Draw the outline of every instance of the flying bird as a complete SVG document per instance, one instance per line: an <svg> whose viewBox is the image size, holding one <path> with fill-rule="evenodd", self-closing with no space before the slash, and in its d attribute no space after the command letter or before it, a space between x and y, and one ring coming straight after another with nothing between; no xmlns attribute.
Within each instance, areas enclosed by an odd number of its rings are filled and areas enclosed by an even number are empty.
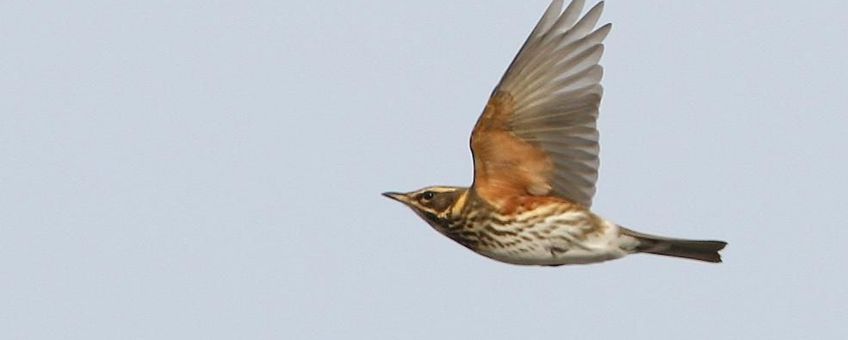
<svg viewBox="0 0 848 340"><path fill-rule="evenodd" d="M570 264L588 264L621 258L629 254L648 253L717 263L722 261L718 251L727 245L722 241L690 240L655 236L628 229L590 211L597 181L599 162L599 136L596 125L602 93L601 81L603 72L599 62L604 50L603 41L610 31L611 23L596 28L604 6L601 1L580 17L585 1L574 0L563 10L563 0L555 0L549 6L493 91L471 134L470 142L474 167L473 184L469 187L433 186L406 193L387 192L383 195L405 204L437 231L480 255L509 264L556 266Z"/></svg>

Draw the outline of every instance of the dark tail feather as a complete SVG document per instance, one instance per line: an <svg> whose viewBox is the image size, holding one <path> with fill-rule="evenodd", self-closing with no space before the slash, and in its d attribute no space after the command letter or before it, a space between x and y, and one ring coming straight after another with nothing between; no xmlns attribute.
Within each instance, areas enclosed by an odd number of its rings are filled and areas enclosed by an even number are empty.
<svg viewBox="0 0 848 340"><path fill-rule="evenodd" d="M635 250L641 252L667 256L686 258L708 262L717 263L723 262L719 253L728 243L721 241L715 241L691 240L668 238L644 234L621 227L622 233L636 238L640 243Z"/></svg>

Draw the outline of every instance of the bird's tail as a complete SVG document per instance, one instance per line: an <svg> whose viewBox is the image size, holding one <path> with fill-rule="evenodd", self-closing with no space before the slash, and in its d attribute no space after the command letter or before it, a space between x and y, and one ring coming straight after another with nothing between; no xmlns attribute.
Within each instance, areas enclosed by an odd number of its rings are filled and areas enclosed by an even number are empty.
<svg viewBox="0 0 848 340"><path fill-rule="evenodd" d="M716 263L722 262L719 252L728 244L724 241L702 240L692 240L668 238L645 234L620 227L621 233L635 238L640 242L634 251L639 252L684 258Z"/></svg>

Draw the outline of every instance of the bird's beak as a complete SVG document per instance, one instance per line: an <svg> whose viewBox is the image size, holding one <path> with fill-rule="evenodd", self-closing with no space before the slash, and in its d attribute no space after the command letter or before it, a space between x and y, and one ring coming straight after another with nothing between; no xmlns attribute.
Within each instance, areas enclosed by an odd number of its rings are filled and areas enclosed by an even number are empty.
<svg viewBox="0 0 848 340"><path fill-rule="evenodd" d="M402 203L408 203L408 196L404 194L395 192L383 192L382 195L391 199L398 201Z"/></svg>

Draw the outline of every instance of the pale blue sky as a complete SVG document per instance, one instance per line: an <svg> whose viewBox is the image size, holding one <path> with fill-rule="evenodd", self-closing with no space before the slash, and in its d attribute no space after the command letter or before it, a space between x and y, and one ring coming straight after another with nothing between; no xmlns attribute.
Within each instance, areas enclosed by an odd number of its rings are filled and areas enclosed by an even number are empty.
<svg viewBox="0 0 848 340"><path fill-rule="evenodd" d="M387 190L409 190L432 184L469 185L472 176L467 137L492 88L549 1L370 1L332 2L290 1L0 2L0 226L0 339L667 339L843 339L848 316L846 181L848 44L848 1L609 1L602 21L615 23L604 57L606 91L601 110L601 170L594 210L608 218L641 231L678 237L726 239L729 243L721 266L643 255L598 265L550 268L510 266L475 255L432 230L407 209L378 195Z"/></svg>

